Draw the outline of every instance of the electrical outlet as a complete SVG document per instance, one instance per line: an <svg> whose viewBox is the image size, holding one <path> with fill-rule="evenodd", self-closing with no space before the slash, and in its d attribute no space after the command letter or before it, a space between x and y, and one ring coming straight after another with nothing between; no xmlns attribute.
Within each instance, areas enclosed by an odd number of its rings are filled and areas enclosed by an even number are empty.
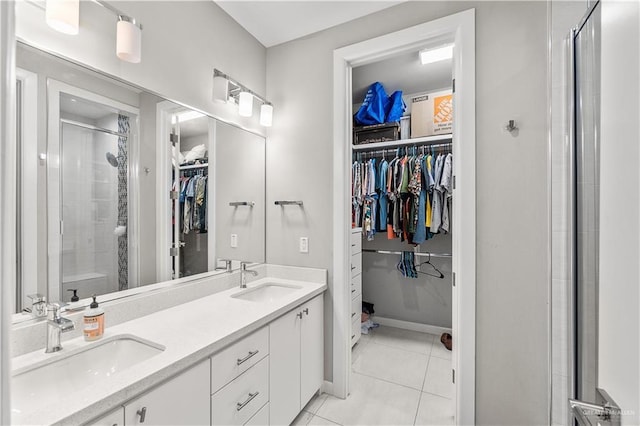
<svg viewBox="0 0 640 426"><path fill-rule="evenodd" d="M299 245L299 249L300 253L308 253L309 251L309 244L308 237L300 237Z"/></svg>
<svg viewBox="0 0 640 426"><path fill-rule="evenodd" d="M230 243L231 248L237 248L238 246L238 235L236 234L231 234Z"/></svg>

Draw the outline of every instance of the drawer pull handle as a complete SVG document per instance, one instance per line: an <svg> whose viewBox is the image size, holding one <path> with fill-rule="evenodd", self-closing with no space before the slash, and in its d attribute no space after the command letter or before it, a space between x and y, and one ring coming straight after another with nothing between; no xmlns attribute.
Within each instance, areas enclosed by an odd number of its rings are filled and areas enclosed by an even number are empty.
<svg viewBox="0 0 640 426"><path fill-rule="evenodd" d="M352 246L350 247L354 247L357 245L354 243L350 245Z"/></svg>
<svg viewBox="0 0 640 426"><path fill-rule="evenodd" d="M309 310L310 309L306 308L302 311L307 315L309 315Z"/></svg>
<svg viewBox="0 0 640 426"><path fill-rule="evenodd" d="M300 312L296 314L297 317L301 319L303 315L303 314L304 313Z"/></svg>
<svg viewBox="0 0 640 426"><path fill-rule="evenodd" d="M351 339L354 339L355 338L355 334L351 336Z"/></svg>
<svg viewBox="0 0 640 426"><path fill-rule="evenodd" d="M351 270L353 270L357 268L355 266L351 266Z"/></svg>
<svg viewBox="0 0 640 426"><path fill-rule="evenodd" d="M139 417L140 424L145 422L147 407L143 407L143 408L137 411L136 413Z"/></svg>
<svg viewBox="0 0 640 426"><path fill-rule="evenodd" d="M351 314L352 319L356 314L355 312Z"/></svg>
<svg viewBox="0 0 640 426"><path fill-rule="evenodd" d="M253 393L249 393L249 397L243 402L242 403L238 402L237 405L237 411L240 411L256 397L259 395L259 392L257 391Z"/></svg>
<svg viewBox="0 0 640 426"><path fill-rule="evenodd" d="M354 293L357 291L354 289L352 289L351 292Z"/></svg>
<svg viewBox="0 0 640 426"><path fill-rule="evenodd" d="M242 364L254 356L259 353L259 350L254 350L256 351L249 351L248 355L245 357L241 359L239 357L237 360L237 365L241 365Z"/></svg>

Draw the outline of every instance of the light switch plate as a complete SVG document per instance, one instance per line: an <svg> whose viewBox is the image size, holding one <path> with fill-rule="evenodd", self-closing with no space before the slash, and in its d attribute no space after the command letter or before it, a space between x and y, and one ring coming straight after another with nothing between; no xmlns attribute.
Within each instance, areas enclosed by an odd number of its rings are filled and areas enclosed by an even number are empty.
<svg viewBox="0 0 640 426"><path fill-rule="evenodd" d="M230 243L231 248L237 248L238 246L238 235L236 234L231 234Z"/></svg>
<svg viewBox="0 0 640 426"><path fill-rule="evenodd" d="M300 237L299 245L299 249L300 253L308 253L309 251L309 244L308 237Z"/></svg>

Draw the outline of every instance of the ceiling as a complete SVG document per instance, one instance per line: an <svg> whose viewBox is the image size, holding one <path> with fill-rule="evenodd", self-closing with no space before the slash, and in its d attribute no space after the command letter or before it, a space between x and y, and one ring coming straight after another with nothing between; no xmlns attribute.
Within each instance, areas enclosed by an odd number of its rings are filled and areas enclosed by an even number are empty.
<svg viewBox="0 0 640 426"><path fill-rule="evenodd" d="M273 1L214 0L222 9L266 47L270 47L318 32L326 29L370 14L398 4L406 0L386 1L350 1L322 0L305 1L301 0Z"/></svg>
<svg viewBox="0 0 640 426"><path fill-rule="evenodd" d="M389 96L396 90L402 90L404 95L415 95L450 88L452 84L452 60L446 60L424 65L422 65L419 59L418 51L410 51L373 63L353 68L352 74L353 104L362 104L369 86L376 81L381 82Z"/></svg>

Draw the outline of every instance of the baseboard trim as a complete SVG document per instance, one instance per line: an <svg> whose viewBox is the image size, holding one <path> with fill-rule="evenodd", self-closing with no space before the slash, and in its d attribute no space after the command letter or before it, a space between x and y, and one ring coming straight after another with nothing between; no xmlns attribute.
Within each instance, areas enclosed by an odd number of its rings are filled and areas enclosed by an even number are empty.
<svg viewBox="0 0 640 426"><path fill-rule="evenodd" d="M334 395L333 391L334 387L333 382L328 381L324 380L322 385L321 387L321 391L322 393L326 393L332 395Z"/></svg>
<svg viewBox="0 0 640 426"><path fill-rule="evenodd" d="M447 333L452 334L452 330L448 328L425 324L405 321L377 316L373 316L372 321L380 324L381 325L399 328L414 331L438 335L438 336L443 333Z"/></svg>

